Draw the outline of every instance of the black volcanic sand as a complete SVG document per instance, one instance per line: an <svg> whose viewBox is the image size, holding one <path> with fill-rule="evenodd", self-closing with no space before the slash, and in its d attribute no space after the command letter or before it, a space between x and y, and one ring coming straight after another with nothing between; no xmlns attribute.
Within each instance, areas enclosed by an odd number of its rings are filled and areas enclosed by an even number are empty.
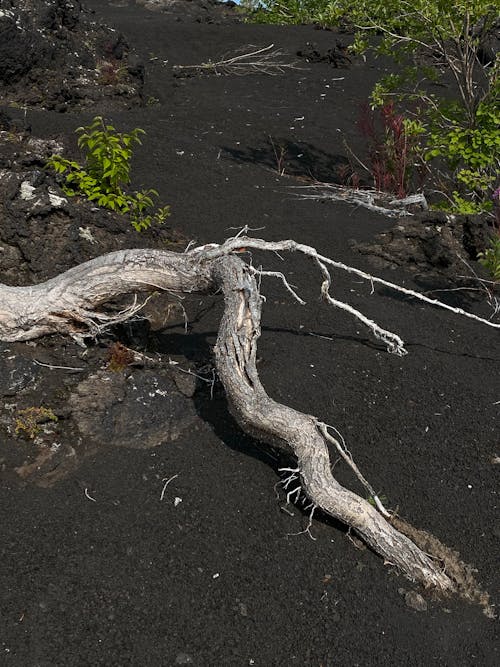
<svg viewBox="0 0 500 667"><path fill-rule="evenodd" d="M315 517L309 534L302 534L309 518L299 507L287 505L277 468L291 465L242 433L229 415L221 386L212 386L212 353L222 306L220 295L183 301L190 325L185 333L182 309L161 296L150 301L146 319L119 327L84 349L69 339L56 336L26 344L0 344L0 521L1 529L0 664L22 666L292 666L444 665L450 667L499 665L498 621L487 618L481 608L456 599L439 601L415 587L331 521ZM129 56L144 75L139 99L124 100L117 85L88 105L77 96L55 111L53 94L26 109L30 73L20 75L12 95L4 88L0 161L1 178L0 281L10 284L37 282L98 254L121 247L183 248L189 239L217 243L247 224L265 239L292 238L318 248L322 253L412 288L438 289L458 284L456 274L469 271L455 256L458 248L477 271L475 228L468 219L453 221L454 241L441 231L447 219L431 215L395 220L343 203L296 199L291 186L306 185L314 178L336 182L347 161L344 140L361 156L364 149L354 126L359 106L388 63L341 58L350 36L306 27L243 25L235 9L206 2L112 2L88 0L85 20L113 28L125 38ZM264 311L258 370L272 397L338 426L366 477L402 516L435 535L477 568L477 579L498 603L498 429L500 353L496 331L400 296L339 273L334 276L334 293L406 339L409 353L404 359L390 355L356 323L319 303L319 271L303 258L254 255L253 264L286 271L308 304L302 308L274 281L263 279ZM78 200L59 202L55 179L43 170L44 160L59 145L76 157L74 129L100 112L119 129L145 128L147 134L133 161L134 188L153 187L173 209L168 227L139 236L120 219ZM272 43L302 68L274 76L178 75L171 67L213 61L246 45L264 47ZM35 442L14 431L21 408L49 407L59 419L42 424ZM110 346L117 341L147 356L120 371L109 370ZM450 302L488 317L488 304L472 292L436 292ZM350 473L339 463L334 470L341 482L359 490ZM283 177L277 173L273 145L285 148ZM427 611L414 609L412 591L422 594ZM193 369L205 382L178 370Z"/></svg>

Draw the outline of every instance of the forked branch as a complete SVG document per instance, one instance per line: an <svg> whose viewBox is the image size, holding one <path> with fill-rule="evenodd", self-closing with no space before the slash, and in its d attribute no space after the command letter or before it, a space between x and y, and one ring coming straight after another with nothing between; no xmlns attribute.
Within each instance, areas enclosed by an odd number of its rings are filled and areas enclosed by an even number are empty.
<svg viewBox="0 0 500 667"><path fill-rule="evenodd" d="M332 428L312 415L304 414L275 401L268 396L260 381L256 366L257 342L260 335L261 308L263 300L256 281L259 271L245 263L239 254L245 249L251 248L269 251L297 251L310 257L320 268L323 278L322 295L330 305L348 311L371 329L374 335L383 340L391 351L401 354L404 349L401 339L380 327L347 304L333 299L329 293L330 281L327 266L343 270L432 304L472 318L489 326L500 327L496 324L375 277L320 255L314 248L291 241L270 242L239 235L221 245L211 244L188 250L183 254L140 249L115 252L84 263L42 284L29 287L11 287L0 284L0 339L5 341L28 340L45 334L57 332L83 337L96 334L96 321L101 327L106 315L95 310L107 300L128 293L146 292L160 289L175 293L213 293L222 290L225 306L215 349L216 365L232 410L243 430L282 449L296 458L301 487L314 507L339 520L351 528L376 552L411 579L442 593L456 592L481 601L487 608L488 596L470 593L470 574L457 560L450 568L442 553L431 554L416 543L420 540L418 531L413 531L415 538L410 539L408 525L392 516L383 506L342 441L332 436ZM328 447L329 443L334 445L375 500L376 507L340 484L333 476ZM278 277L295 297L299 298L280 272L268 272L274 277ZM464 581L469 582L469 589L465 590Z"/></svg>

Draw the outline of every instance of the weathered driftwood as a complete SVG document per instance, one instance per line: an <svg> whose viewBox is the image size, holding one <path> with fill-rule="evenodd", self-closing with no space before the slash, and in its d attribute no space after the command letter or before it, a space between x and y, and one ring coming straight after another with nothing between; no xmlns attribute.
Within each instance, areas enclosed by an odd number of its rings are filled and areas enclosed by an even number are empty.
<svg viewBox="0 0 500 667"><path fill-rule="evenodd" d="M260 382L256 367L257 342L259 337L262 299L256 281L256 270L247 264L235 253L243 247L270 250L296 250L311 256L319 265L323 276L322 296L332 305L342 307L370 327L375 335L385 341L391 351L403 354L403 343L398 337L382 329L354 309L331 298L329 294L329 276L326 263L351 271L370 279L377 280L366 274L321 256L313 249L291 241L269 242L236 236L222 245L212 244L187 251L182 254L150 250L125 250L108 254L80 265L42 284L26 287L0 286L0 340L21 341L56 332L78 336L95 335L111 321L123 320L138 309L133 307L113 318L97 311L99 304L123 294L163 290L176 294L222 292L226 301L215 350L216 365L232 410L244 430L294 454L297 460L297 473L303 490L314 506L349 526L387 562L396 566L409 578L444 593L460 591L460 576L450 576L439 557L429 555L393 525L393 519L378 501L378 508L339 484L332 475L327 442L333 443L342 452L342 445L316 417L298 412L271 399ZM344 449L344 455L364 484L368 485ZM432 303L445 306L425 297L421 298ZM403 522L399 522L400 529L406 532ZM286 288L294 292L283 277ZM484 320L490 326L500 326Z"/></svg>

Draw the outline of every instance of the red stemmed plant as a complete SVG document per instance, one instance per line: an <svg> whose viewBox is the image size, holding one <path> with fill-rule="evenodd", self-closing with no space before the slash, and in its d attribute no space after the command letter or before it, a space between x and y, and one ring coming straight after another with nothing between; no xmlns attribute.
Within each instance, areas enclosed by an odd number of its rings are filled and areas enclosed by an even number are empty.
<svg viewBox="0 0 500 667"><path fill-rule="evenodd" d="M396 112L394 104L391 100L380 108L378 115L365 103L361 108L361 112L357 125L362 134L368 141L368 155L375 188L381 191L392 193L399 198L403 198L407 196L411 187L415 170L416 151L419 138L408 132L405 123L404 116Z"/></svg>

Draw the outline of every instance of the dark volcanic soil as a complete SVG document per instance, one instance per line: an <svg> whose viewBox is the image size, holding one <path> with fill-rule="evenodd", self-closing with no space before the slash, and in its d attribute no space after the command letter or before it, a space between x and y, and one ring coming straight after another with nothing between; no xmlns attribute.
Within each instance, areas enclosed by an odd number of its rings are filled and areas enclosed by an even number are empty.
<svg viewBox="0 0 500 667"><path fill-rule="evenodd" d="M0 344L0 666L280 666L498 666L498 623L461 600L436 601L420 590L428 610L414 609L411 585L331 522L317 518L306 535L307 517L276 488L282 461L239 430L228 413L220 385L212 386L213 347L222 306L219 296L183 301L189 324L185 332L183 309L163 295L149 301L144 318L115 329L84 349L70 339L53 337L26 344ZM87 0L83 14L75 2L40 3L53 19L47 29L60 40L29 52L34 63L1 83L4 116L0 116L0 281L13 285L40 281L90 257L121 247L181 248L189 239L217 243L247 224L265 239L295 238L333 257L409 287L430 290L464 286L457 274L470 272L457 253L476 271L475 253L484 241L484 229L470 220L422 215L398 221L342 202L297 200L291 187L316 180L338 182L348 163L344 141L361 156L364 150L355 128L356 112L387 63L341 58L349 36L308 28L241 24L237 10L208 1L186 2ZM498 497L500 348L495 330L397 296L340 274L334 277L334 292L407 340L409 355L392 357L352 321L319 303L320 277L314 266L298 258L255 257L254 263L286 271L308 304L300 308L279 285L265 280L262 289L267 298L259 351L262 381L273 397L338 426L365 475L403 517L436 535L478 569L477 579L498 604ZM138 236L125 221L78 200L63 200L55 179L43 169L45 157L63 145L67 154L77 156L74 129L90 120L101 112L120 130L142 127L148 132L133 162L134 188L153 187L172 208L169 226ZM114 28L133 57L132 77L140 73L140 95L120 95L120 79L93 85L90 104L69 61L64 100L43 86L35 55L51 53L54 67L70 44L85 44L79 27L93 24L105 32ZM241 49L271 45L284 52L284 61L298 65L279 76L179 75L173 66L204 64ZM431 293L484 316L491 313L481 293L461 290ZM32 439L28 438L25 409L42 406L51 411ZM13 2L1 0L0 30L12 31ZM335 470L339 480L356 489L356 484L339 463ZM117 342L135 351L130 356Z"/></svg>

